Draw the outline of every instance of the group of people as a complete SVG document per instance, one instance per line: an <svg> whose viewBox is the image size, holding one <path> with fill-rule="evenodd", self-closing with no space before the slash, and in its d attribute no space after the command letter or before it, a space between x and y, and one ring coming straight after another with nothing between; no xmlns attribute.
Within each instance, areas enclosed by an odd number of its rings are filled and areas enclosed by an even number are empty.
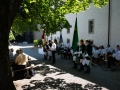
<svg viewBox="0 0 120 90"><path fill-rule="evenodd" d="M9 48L9 55L10 63L13 71L14 70L18 70L25 69L26 68L28 64L28 60L29 58L23 53L23 49L20 49L16 50L16 54L14 56L13 51L15 51L11 48L10 50ZM22 71L15 72L14 77L14 78L19 79L25 78L26 70L22 70Z"/></svg>
<svg viewBox="0 0 120 90"><path fill-rule="evenodd" d="M98 58L103 58L104 61L106 59L107 60L107 64L108 66L106 67L111 68L111 64L114 64L114 62L119 62L120 60L120 48L118 44L113 50L110 46L111 45L106 46L108 47L106 48L105 49L103 45L99 47L98 47L94 45L93 48L93 59L92 60L95 64L95 60Z"/></svg>
<svg viewBox="0 0 120 90"><path fill-rule="evenodd" d="M67 59L67 55L68 57L72 57L74 64L73 68L76 68L77 70L77 66L78 62L80 64L80 68L79 71L85 70L84 69L85 66L86 68L85 74L86 73L90 73L90 65L94 64L95 66L95 64L100 62L100 60L102 60L101 62L103 62L106 58L107 60L107 62L108 68L112 68L111 67L112 62L119 62L120 60L120 49L119 45L115 46L117 47L112 50L109 44L106 49L105 47L104 49L104 46L102 45L98 47L94 45L93 47L90 43L90 40L85 40L85 44L84 45L84 41L82 38L80 41L80 47L79 45L75 48L77 48L75 52L72 48L73 47L67 47L67 45L64 45L64 47L62 43L61 46L61 50L60 48L61 58ZM98 59L99 57L100 59Z"/></svg>
<svg viewBox="0 0 120 90"><path fill-rule="evenodd" d="M70 45L68 41L66 45L62 44L64 43L60 44L60 46L58 46L58 53L60 53L61 57L61 59L71 59L72 57L73 50L71 46L70 48Z"/></svg>
<svg viewBox="0 0 120 90"><path fill-rule="evenodd" d="M56 45L54 41L55 40L49 40L48 44L47 41L43 46L44 55L44 59L47 60L48 57L50 61L52 58L52 64L55 64L56 60L55 54L56 52Z"/></svg>
<svg viewBox="0 0 120 90"><path fill-rule="evenodd" d="M73 54L73 60L74 64L73 68L77 69L77 65L79 62L80 66L79 71L83 71L86 66L86 70L85 73L90 73L90 66L89 65L92 58L92 45L90 44L90 40L85 40L85 44L84 45L84 41L82 38L80 41L80 45L79 49L75 52Z"/></svg>

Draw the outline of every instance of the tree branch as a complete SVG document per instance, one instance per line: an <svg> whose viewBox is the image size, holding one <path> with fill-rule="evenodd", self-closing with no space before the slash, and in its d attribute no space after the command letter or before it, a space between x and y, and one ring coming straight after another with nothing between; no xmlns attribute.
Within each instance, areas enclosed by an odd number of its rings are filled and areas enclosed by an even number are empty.
<svg viewBox="0 0 120 90"><path fill-rule="evenodd" d="M15 18L17 13L18 13L20 6L23 1L24 0L11 0L11 1L10 5L11 3L10 7L9 20L9 27L10 29Z"/></svg>

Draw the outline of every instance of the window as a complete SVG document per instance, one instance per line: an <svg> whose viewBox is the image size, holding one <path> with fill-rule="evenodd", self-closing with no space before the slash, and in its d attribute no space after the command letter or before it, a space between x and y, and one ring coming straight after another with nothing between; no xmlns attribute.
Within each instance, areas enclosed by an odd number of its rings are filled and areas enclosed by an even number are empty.
<svg viewBox="0 0 120 90"><path fill-rule="evenodd" d="M89 20L88 24L89 24L88 30L90 31L87 32L92 33L94 33L94 20L92 19L93 20Z"/></svg>
<svg viewBox="0 0 120 90"><path fill-rule="evenodd" d="M70 32L70 28L67 29L67 34L71 33Z"/></svg>

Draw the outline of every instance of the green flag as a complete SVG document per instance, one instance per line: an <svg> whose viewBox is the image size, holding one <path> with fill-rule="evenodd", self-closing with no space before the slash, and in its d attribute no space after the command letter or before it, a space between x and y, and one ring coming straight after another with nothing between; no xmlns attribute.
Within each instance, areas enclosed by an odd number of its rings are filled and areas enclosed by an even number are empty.
<svg viewBox="0 0 120 90"><path fill-rule="evenodd" d="M77 16L76 19L74 31L73 37L72 46L73 50L76 51L77 49L78 41L78 37L77 24Z"/></svg>

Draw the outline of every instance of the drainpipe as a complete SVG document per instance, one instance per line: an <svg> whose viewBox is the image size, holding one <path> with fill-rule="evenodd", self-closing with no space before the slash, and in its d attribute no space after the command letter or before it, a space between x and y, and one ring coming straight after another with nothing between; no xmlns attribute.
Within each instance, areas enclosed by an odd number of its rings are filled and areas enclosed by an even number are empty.
<svg viewBox="0 0 120 90"><path fill-rule="evenodd" d="M110 24L111 26L110 22L111 24L111 19L110 15L111 11L110 6L111 8L111 0L109 0L108 13L108 46L110 43Z"/></svg>

